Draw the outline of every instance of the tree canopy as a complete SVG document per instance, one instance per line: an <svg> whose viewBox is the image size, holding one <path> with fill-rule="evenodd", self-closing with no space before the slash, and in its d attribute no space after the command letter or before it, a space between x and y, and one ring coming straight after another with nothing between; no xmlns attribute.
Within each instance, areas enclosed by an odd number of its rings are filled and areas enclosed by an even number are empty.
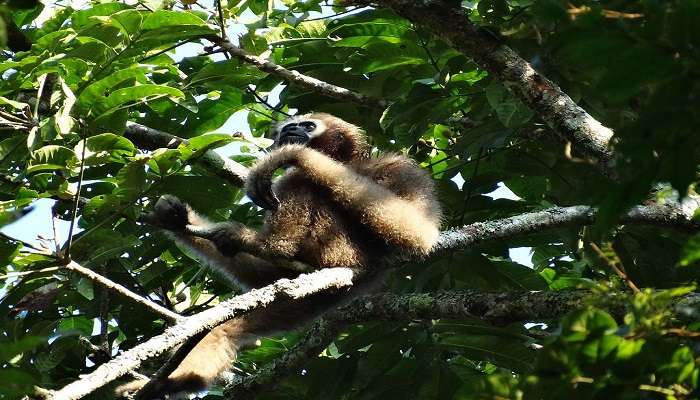
<svg viewBox="0 0 700 400"><path fill-rule="evenodd" d="M232 376L200 396L206 398L307 399L688 399L700 397L700 298L696 292L700 259L700 224L695 217L700 156L700 1L414 0L97 0L52 2L0 0L0 224L16 228L0 234L0 398L110 399L117 384L158 370L174 347L221 321L284 297L297 297L352 284L343 271L322 271L263 289L266 297L232 287L157 229L138 219L163 194L174 194L214 221L234 220L259 227L263 215L241 188L248 167L270 147L269 129L288 115L316 111L331 113L365 129L374 152L405 152L435 178L445 215L441 240L430 257L391 260L385 290L336 309L307 328L264 339L257 348L240 354ZM27 224L27 215L51 207L37 226ZM18 227L44 236L32 241L11 234Z"/></svg>

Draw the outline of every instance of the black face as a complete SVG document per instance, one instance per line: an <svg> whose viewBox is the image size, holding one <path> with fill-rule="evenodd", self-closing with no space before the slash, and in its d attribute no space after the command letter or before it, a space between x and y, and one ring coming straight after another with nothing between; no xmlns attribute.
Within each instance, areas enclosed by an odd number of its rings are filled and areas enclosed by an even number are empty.
<svg viewBox="0 0 700 400"><path fill-rule="evenodd" d="M306 144L310 139L310 133L316 129L316 123L309 121L302 121L300 122L294 122L284 125L280 131L277 141L277 145L292 144Z"/></svg>

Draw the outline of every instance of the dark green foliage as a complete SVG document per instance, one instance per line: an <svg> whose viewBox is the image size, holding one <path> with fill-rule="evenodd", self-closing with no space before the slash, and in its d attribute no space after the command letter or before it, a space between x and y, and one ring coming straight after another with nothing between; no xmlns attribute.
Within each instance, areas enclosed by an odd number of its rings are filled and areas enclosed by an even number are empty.
<svg viewBox="0 0 700 400"><path fill-rule="evenodd" d="M472 247L401 267L390 278L391 291L408 292L473 289L487 291L592 290L590 305L559 320L493 326L477 320L372 321L346 326L320 356L309 359L303 369L279 378L277 390L258 394L259 399L610 399L698 398L698 322L676 320L666 307L697 284L700 238L665 227L615 226L618 216L633 205L693 195L700 159L700 2L695 0L577 1L486 0L461 2L472 22L502 39L602 123L615 131L614 146L618 180L611 180L560 139L503 84L429 32L385 10L365 8L354 11L320 0L250 0L225 4L221 12L229 25L237 18L240 47L282 66L389 103L385 110L333 99L301 86L292 86L241 61L208 54L209 38L220 34L218 11L185 2L186 11L168 1L95 1L83 9L59 8L47 19L36 20L45 6L36 1L0 0L0 173L0 226L17 221L40 199L53 199L55 219L70 221L84 151L84 176L71 254L76 261L139 294L188 315L238 293L158 231L137 221L161 194L176 194L212 220L234 219L257 227L263 214L243 198L244 193L197 162L207 150L225 146L224 153L249 166L271 142L265 135L286 112L327 111L363 127L377 150L406 152L435 177L445 213L444 229L557 205L600 205L601 221L593 228L567 227ZM123 297L106 293L90 280L56 267L56 262L9 238L0 237L0 399L20 398L36 385L55 390L117 353L161 332L166 322ZM237 367L250 374L286 352L304 336L292 331L241 355ZM149 151L123 136L128 120L189 139L189 144ZM634 295L609 265L621 265L635 284L648 289ZM238 111L251 132L234 136L226 122ZM510 248L531 247L531 268L526 258L510 259ZM606 311L610 298L629 307L626 315ZM499 187L510 189L519 199L494 198L488 195ZM40 232L51 237L51 219L47 211ZM221 398L222 388L213 388L206 398ZM91 398L112 398L108 387ZM590 250L590 241L599 242L603 255ZM339 16L318 19L318 11Z"/></svg>

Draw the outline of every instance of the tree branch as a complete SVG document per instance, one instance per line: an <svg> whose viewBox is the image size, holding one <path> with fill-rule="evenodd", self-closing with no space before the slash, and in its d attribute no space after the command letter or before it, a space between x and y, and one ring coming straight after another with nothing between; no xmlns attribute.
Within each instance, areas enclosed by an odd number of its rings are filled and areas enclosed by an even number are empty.
<svg viewBox="0 0 700 400"><path fill-rule="evenodd" d="M585 297L591 294L587 291L482 293L477 291L450 292L405 294L382 293L361 297L317 320L302 340L283 356L265 365L254 375L234 379L225 392L227 398L238 400L255 398L256 394L273 389L280 378L294 373L302 369L309 359L316 357L334 340L341 329L346 325L374 320L387 321L409 321L414 319L467 318L478 319L497 324L532 321L540 321L558 318L583 305ZM611 303L612 314L623 315L625 311L617 304Z"/></svg>
<svg viewBox="0 0 700 400"><path fill-rule="evenodd" d="M328 97L344 101L347 101L370 107L381 108L385 108L388 104L386 100L372 98L339 86L334 85L306 75L294 70L289 70L272 62L249 53L228 41L218 39L215 43L232 56L244 62L252 65L262 71L281 78L289 83L307 88Z"/></svg>
<svg viewBox="0 0 700 400"><path fill-rule="evenodd" d="M87 268L82 266L74 261L70 261L65 266L66 269L73 271L89 279L107 289L113 292L125 297L163 317L168 321L175 322L184 321L185 317L182 316L145 298L134 293L130 290L120 284L108 279L101 275Z"/></svg>
<svg viewBox="0 0 700 400"><path fill-rule="evenodd" d="M375 320L382 321L408 321L418 319L477 319L497 325L521 322L555 320L574 310L584 306L592 293L581 290L554 292L550 291L485 293L473 290L432 293L397 294L391 293L380 293L361 297L346 305L325 315L314 323L301 341L281 357L265 365L254 375L234 378L225 390L225 397L234 400L253 399L262 392L272 390L281 378L301 370L311 358L317 357L337 336L341 329L347 325ZM690 322L700 320L700 294L690 293L678 298L669 305L672 313L683 321ZM617 319L622 319L628 311L624 303L613 296L602 301L596 301L596 306L603 308Z"/></svg>
<svg viewBox="0 0 700 400"><path fill-rule="evenodd" d="M595 208L587 206L573 206L569 207L554 207L540 211L522 214L497 220L479 222L448 230L442 233L438 242L433 249L433 254L457 248L466 248L485 241L504 239L570 225L584 225L593 223L597 212ZM696 201L691 199L681 204L642 206L635 207L621 217L621 222L627 224L649 225L664 226L689 232L697 232L700 228L700 223L692 219L694 210L698 208Z"/></svg>
<svg viewBox="0 0 700 400"><path fill-rule="evenodd" d="M310 274L301 275L293 280L283 279L263 288L254 290L231 299L207 310L187 318L183 321L167 329L161 334L123 353L109 362L100 366L94 371L50 394L44 397L54 400L73 400L78 399L113 381L139 366L143 361L160 355L201 332L206 331L238 315L258 308L262 308L279 299L299 299L321 291L344 288L352 285L353 271L345 268L331 268L320 270Z"/></svg>
<svg viewBox="0 0 700 400"><path fill-rule="evenodd" d="M613 156L609 144L614 132L603 125L580 107L554 83L539 73L525 60L491 33L476 26L470 21L460 2L441 0L415 1L410 0L375 0L374 3L391 9L399 15L419 25L424 26L458 50L469 56L480 66L510 87L517 87L516 94L555 131L571 142L584 154L597 158L603 171L611 174ZM365 1L344 1L345 4L361 4Z"/></svg>
<svg viewBox="0 0 700 400"><path fill-rule="evenodd" d="M158 148L176 148L182 143L187 143L187 140L168 133L144 126L138 123L128 122L125 131L124 135L135 143L141 148L152 150ZM223 157L212 150L209 150L201 157L196 161L216 175L239 187L243 186L247 177L248 169L244 166L228 158Z"/></svg>

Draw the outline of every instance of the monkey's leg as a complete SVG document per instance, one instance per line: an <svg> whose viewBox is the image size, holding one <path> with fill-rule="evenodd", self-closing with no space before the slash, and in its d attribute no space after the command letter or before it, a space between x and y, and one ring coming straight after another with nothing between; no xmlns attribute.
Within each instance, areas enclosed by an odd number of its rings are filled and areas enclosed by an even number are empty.
<svg viewBox="0 0 700 400"><path fill-rule="evenodd" d="M260 309L229 321L215 328L196 344L179 365L168 377L165 381L153 388L144 398L149 399L161 398L166 394L201 391L211 385L221 373L231 368L238 351L252 347L260 337L291 329L306 323L340 302L349 295L346 291L339 293L322 293L298 300L290 300L273 304L264 309ZM136 381L123 385L116 390L119 395L136 391L144 385L147 381Z"/></svg>
<svg viewBox="0 0 700 400"><path fill-rule="evenodd" d="M171 232L170 237L191 250L199 261L209 266L219 272L226 278L231 281L237 286L244 290L266 286L282 278L292 278L296 276L296 272L259 258L247 253L239 252L229 256L222 254L214 243L208 239Z"/></svg>
<svg viewBox="0 0 700 400"><path fill-rule="evenodd" d="M143 217L144 221L164 229L173 240L191 250L199 260L218 270L237 285L247 288L264 286L281 278L294 276L293 271L298 272L304 268L304 264L286 260L284 251L270 251L265 249L256 231L236 222L213 223L199 215L186 204L174 196L162 196L157 202L152 213ZM265 260L241 252L246 252L267 256Z"/></svg>

